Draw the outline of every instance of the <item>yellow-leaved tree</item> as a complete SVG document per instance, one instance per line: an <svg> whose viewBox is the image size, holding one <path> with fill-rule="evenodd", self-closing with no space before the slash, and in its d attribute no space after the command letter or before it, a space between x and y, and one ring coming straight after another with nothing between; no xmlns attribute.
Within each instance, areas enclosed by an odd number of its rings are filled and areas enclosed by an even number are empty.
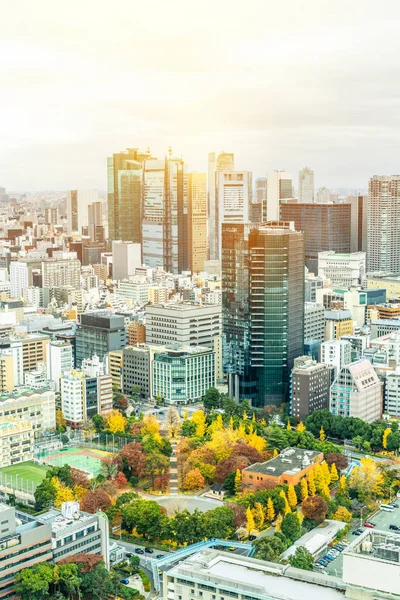
<svg viewBox="0 0 400 600"><path fill-rule="evenodd" d="M322 426L319 433L319 437L320 441L324 441L326 439L326 435L324 430Z"/></svg>
<svg viewBox="0 0 400 600"><path fill-rule="evenodd" d="M307 480L305 477L303 477L300 482L300 497L302 501L306 499L308 497L309 493L308 489Z"/></svg>
<svg viewBox="0 0 400 600"><path fill-rule="evenodd" d="M209 433L210 432L223 430L224 428L224 426L222 416L219 412L217 416L208 428Z"/></svg>
<svg viewBox="0 0 400 600"><path fill-rule="evenodd" d="M345 475L341 475L339 482L338 489L337 493L340 495L345 495L347 490L347 480Z"/></svg>
<svg viewBox="0 0 400 600"><path fill-rule="evenodd" d="M345 522L348 523L351 521L352 517L352 513L348 511L348 509L343 506L339 506L334 514L333 513L332 519Z"/></svg>
<svg viewBox="0 0 400 600"><path fill-rule="evenodd" d="M286 428L288 431L291 431L292 429L290 422L290 420L288 420Z"/></svg>
<svg viewBox="0 0 400 600"><path fill-rule="evenodd" d="M261 503L257 502L254 505L253 514L255 526L258 530L259 529L263 526L265 518L264 511L264 509Z"/></svg>
<svg viewBox="0 0 400 600"><path fill-rule="evenodd" d="M114 433L123 433L125 430L127 419L117 410L112 410L108 416L107 421L107 429Z"/></svg>
<svg viewBox="0 0 400 600"><path fill-rule="evenodd" d="M339 477L337 469L335 463L332 463L330 472L330 476L331 482L333 482L338 481Z"/></svg>
<svg viewBox="0 0 400 600"><path fill-rule="evenodd" d="M240 470L236 468L234 483L235 494L239 494L241 492L242 488L242 475Z"/></svg>
<svg viewBox="0 0 400 600"><path fill-rule="evenodd" d="M309 494L310 496L314 496L316 493L316 488L315 479L314 470L310 470L309 474L308 475L308 488Z"/></svg>
<svg viewBox="0 0 400 600"><path fill-rule="evenodd" d="M301 420L296 427L296 430L302 433L306 431L306 427Z"/></svg>
<svg viewBox="0 0 400 600"><path fill-rule="evenodd" d="M325 479L321 464L317 464L314 469L314 477L316 489L319 492L321 492L325 484Z"/></svg>
<svg viewBox="0 0 400 600"><path fill-rule="evenodd" d="M384 430L382 438L382 445L385 450L387 447L387 441L388 437L392 432L392 430L388 427Z"/></svg>
<svg viewBox="0 0 400 600"><path fill-rule="evenodd" d="M62 503L69 501L74 501L75 499L73 491L68 487L61 483L57 477L53 477L51 480L52 485L56 488L56 496L54 502L55 508L61 508Z"/></svg>
<svg viewBox="0 0 400 600"><path fill-rule="evenodd" d="M200 437L204 437L205 434L207 429L206 421L206 417L203 411L201 410L196 410L192 415L192 420L195 424L196 426L196 430L195 432L196 436Z"/></svg>
<svg viewBox="0 0 400 600"><path fill-rule="evenodd" d="M328 464L324 461L321 466L325 484L328 485L331 483L331 477L329 468Z"/></svg>
<svg viewBox="0 0 400 600"><path fill-rule="evenodd" d="M246 529L249 535L251 534L255 527L254 519L252 510L251 510L250 506L249 506L246 511Z"/></svg>
<svg viewBox="0 0 400 600"><path fill-rule="evenodd" d="M280 515L280 512L276 520L275 525L275 532L281 532L281 526L283 518L281 513Z"/></svg>
<svg viewBox="0 0 400 600"><path fill-rule="evenodd" d="M291 512L291 509L285 493L282 489L279 496L285 501L284 513L285 515Z"/></svg>
<svg viewBox="0 0 400 600"><path fill-rule="evenodd" d="M288 487L287 497L288 501L289 504L292 509L296 506L298 501L295 489L293 485L291 483Z"/></svg>
<svg viewBox="0 0 400 600"><path fill-rule="evenodd" d="M382 496L384 479L378 463L377 463L368 457L360 459L360 466L356 466L353 470L350 477L350 487L357 489L358 498L362 501L367 501L372 497Z"/></svg>
<svg viewBox="0 0 400 600"><path fill-rule="evenodd" d="M274 447L273 453L273 457L275 457L279 455L279 451L275 448Z"/></svg>
<svg viewBox="0 0 400 600"><path fill-rule="evenodd" d="M270 522L272 522L274 519L275 515L275 511L272 499L268 497L267 504L266 519Z"/></svg>

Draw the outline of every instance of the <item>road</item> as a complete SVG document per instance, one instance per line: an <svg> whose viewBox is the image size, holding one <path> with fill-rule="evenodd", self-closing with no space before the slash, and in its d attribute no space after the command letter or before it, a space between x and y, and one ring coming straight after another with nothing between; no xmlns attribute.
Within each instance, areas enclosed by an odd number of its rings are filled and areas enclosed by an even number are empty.
<svg viewBox="0 0 400 600"><path fill-rule="evenodd" d="M135 548L141 548L145 553L145 546L141 546L140 544L134 544L117 539L114 539L114 541L126 549L126 551L132 553L140 558L140 565L145 568L151 570L151 565L156 556L168 554L168 552L155 549L153 554L147 554L149 553L142 554L144 555L135 553Z"/></svg>

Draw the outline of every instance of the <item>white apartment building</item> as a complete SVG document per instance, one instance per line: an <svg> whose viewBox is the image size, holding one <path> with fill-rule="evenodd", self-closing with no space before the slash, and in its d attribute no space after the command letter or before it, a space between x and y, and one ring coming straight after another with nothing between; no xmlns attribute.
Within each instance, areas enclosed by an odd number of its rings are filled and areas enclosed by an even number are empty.
<svg viewBox="0 0 400 600"><path fill-rule="evenodd" d="M379 379L375 370L369 360L362 359L346 366L338 373L331 387L330 394L330 412L335 415L345 417L357 417L368 423L372 423L375 420L381 418L382 412L382 383Z"/></svg>
<svg viewBox="0 0 400 600"><path fill-rule="evenodd" d="M118 241L114 240L112 243L113 267L113 279L118 281L129 278L135 274L135 269L141 266L142 262L142 257L141 244L123 241Z"/></svg>
<svg viewBox="0 0 400 600"><path fill-rule="evenodd" d="M83 372L85 376L90 378L99 377L106 374L107 370L106 362L101 361L97 355L93 355L92 358L83 359L81 367Z"/></svg>
<svg viewBox="0 0 400 600"><path fill-rule="evenodd" d="M69 190L67 193L67 226L69 232L77 232L81 234L83 227L87 228L89 223L89 205L98 202L98 190Z"/></svg>
<svg viewBox="0 0 400 600"><path fill-rule="evenodd" d="M4 467L27 461L33 460L34 456L34 434L31 422L27 421L12 419L8 418L0 418L0 464Z"/></svg>
<svg viewBox="0 0 400 600"><path fill-rule="evenodd" d="M323 342L325 338L325 310L323 305L313 302L305 302L304 307L304 340L308 342L312 341Z"/></svg>
<svg viewBox="0 0 400 600"><path fill-rule="evenodd" d="M61 375L72 371L74 365L73 348L70 343L60 340L55 340L50 342L49 349L49 379L54 382L56 390L60 391L60 379Z"/></svg>
<svg viewBox="0 0 400 600"><path fill-rule="evenodd" d="M56 426L55 410L55 395L54 391L47 388L34 390L27 387L19 387L12 392L0 394L0 419L8 419L30 421L34 433L41 433L54 430Z"/></svg>
<svg viewBox="0 0 400 600"><path fill-rule="evenodd" d="M319 348L320 356L320 362L332 365L335 367L336 374L346 365L351 362L351 344L349 341L339 340L330 340L321 344Z"/></svg>
<svg viewBox="0 0 400 600"><path fill-rule="evenodd" d="M162 286L151 286L148 290L148 302L151 304L159 304L168 302L170 291L168 287Z"/></svg>
<svg viewBox="0 0 400 600"><path fill-rule="evenodd" d="M366 277L366 254L363 252L358 252L343 254L327 251L318 253L318 276L326 280L330 281L331 286L336 286L348 289L363 285Z"/></svg>
<svg viewBox="0 0 400 600"><path fill-rule="evenodd" d="M391 417L400 417L400 367L398 367L393 371L389 371L386 375L385 398L385 412Z"/></svg>
<svg viewBox="0 0 400 600"><path fill-rule="evenodd" d="M46 288L57 287L66 287L70 286L76 290L80 290L81 284L80 274L81 264L79 260L75 257L73 258L49 259L42 262L42 286Z"/></svg>
<svg viewBox="0 0 400 600"><path fill-rule="evenodd" d="M390 273L400 273L400 205L399 201L400 187L400 175L384 176L375 175L369 180L368 213L367 244L368 251L367 264L368 272L377 271L384 271Z"/></svg>
<svg viewBox="0 0 400 600"><path fill-rule="evenodd" d="M118 286L115 290L116 295L126 300L130 300L134 304L142 306L148 303L149 288L152 286L152 283L143 279L142 277L134 277L127 280L119 281Z"/></svg>
<svg viewBox="0 0 400 600"><path fill-rule="evenodd" d="M299 171L298 194L299 202L308 203L314 202L314 172L310 167L305 167Z"/></svg>
<svg viewBox="0 0 400 600"><path fill-rule="evenodd" d="M10 262L10 292L12 298L19 298L23 296L23 290L28 287L29 283L28 267L27 263L23 262L15 261Z"/></svg>
<svg viewBox="0 0 400 600"><path fill-rule="evenodd" d="M24 373L24 382L25 386L29 387L36 390L48 387L49 383L48 374L48 363L38 363L37 367L35 370Z"/></svg>
<svg viewBox="0 0 400 600"><path fill-rule="evenodd" d="M24 301L27 305L32 306L43 308L47 308L49 304L50 300L50 292L49 288L30 287L26 287L23 291L23 297Z"/></svg>
<svg viewBox="0 0 400 600"><path fill-rule="evenodd" d="M222 223L249 223L249 209L252 197L252 173L248 171L221 171L216 174L216 185L217 223L216 231L218 252L218 258L221 259L222 239Z"/></svg>
<svg viewBox="0 0 400 600"><path fill-rule="evenodd" d="M74 428L82 424L84 418L85 392L85 379L75 371L71 373L63 375L60 380L61 404L61 409L67 422L67 424Z"/></svg>

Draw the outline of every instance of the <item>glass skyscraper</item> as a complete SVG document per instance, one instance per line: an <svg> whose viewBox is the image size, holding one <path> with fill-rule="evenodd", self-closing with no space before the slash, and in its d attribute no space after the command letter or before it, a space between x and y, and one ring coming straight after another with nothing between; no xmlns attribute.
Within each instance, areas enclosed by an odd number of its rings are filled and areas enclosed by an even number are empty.
<svg viewBox="0 0 400 600"><path fill-rule="evenodd" d="M256 406L281 403L288 400L290 374L295 358L303 354L304 322L304 234L290 228L289 223L275 222L257 226L244 224L223 224L222 246L223 326L223 354L224 370L229 376L229 394L237 399L247 398Z"/></svg>

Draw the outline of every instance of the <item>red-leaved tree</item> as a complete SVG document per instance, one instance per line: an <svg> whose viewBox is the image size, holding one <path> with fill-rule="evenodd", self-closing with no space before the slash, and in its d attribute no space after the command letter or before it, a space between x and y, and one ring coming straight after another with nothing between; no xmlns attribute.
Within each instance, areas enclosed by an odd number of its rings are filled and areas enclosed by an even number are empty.
<svg viewBox="0 0 400 600"><path fill-rule="evenodd" d="M99 489L90 490L83 498L81 501L81 509L86 512L93 514L100 510L104 512L110 508L111 504L111 499L109 495L103 490L99 488Z"/></svg>

